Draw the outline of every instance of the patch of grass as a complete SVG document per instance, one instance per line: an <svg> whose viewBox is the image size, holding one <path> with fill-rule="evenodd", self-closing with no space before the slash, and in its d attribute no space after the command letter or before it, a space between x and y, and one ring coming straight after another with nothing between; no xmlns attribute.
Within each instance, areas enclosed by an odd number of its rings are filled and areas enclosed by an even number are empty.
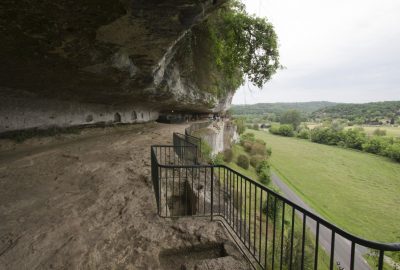
<svg viewBox="0 0 400 270"><path fill-rule="evenodd" d="M24 130L12 131L7 132L3 133L0 134L0 139L9 139L19 143L31 138L38 137L48 137L55 136L61 134L79 134L81 129L78 127L67 127L63 128L57 127L50 127L52 128L44 129L40 129L36 128Z"/></svg>
<svg viewBox="0 0 400 270"><path fill-rule="evenodd" d="M398 225L400 221L399 209L400 199L400 164L393 162L386 158L353 150L313 143L305 140L275 136L263 131L251 131L259 138L265 140L268 145L272 146L273 154L271 158L271 164L275 172L305 201L320 214L332 222L352 233L368 239L384 242L394 242L399 241L400 233Z"/></svg>

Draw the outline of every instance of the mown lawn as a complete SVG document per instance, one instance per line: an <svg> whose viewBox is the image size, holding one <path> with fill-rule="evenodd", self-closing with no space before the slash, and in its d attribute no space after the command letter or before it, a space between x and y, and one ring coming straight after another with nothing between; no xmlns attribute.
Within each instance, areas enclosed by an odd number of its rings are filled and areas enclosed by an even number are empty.
<svg viewBox="0 0 400 270"><path fill-rule="evenodd" d="M271 163L274 171L314 209L327 219L353 233L368 239L386 242L400 242L400 164L379 156L332 146L322 145L299 139L276 136L263 131L257 131L251 130L257 137L265 140L272 149Z"/></svg>

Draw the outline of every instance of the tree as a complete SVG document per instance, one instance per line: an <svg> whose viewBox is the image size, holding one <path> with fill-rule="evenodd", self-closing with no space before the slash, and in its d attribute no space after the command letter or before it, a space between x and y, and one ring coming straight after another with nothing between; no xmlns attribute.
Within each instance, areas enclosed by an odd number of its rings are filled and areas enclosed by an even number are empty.
<svg viewBox="0 0 400 270"><path fill-rule="evenodd" d="M245 123L245 119L241 117L242 118L238 118L234 120L234 122L237 128L237 131L239 135L244 133L246 129Z"/></svg>
<svg viewBox="0 0 400 270"><path fill-rule="evenodd" d="M212 41L212 51L213 57L218 68L224 75L224 79L234 81L240 84L244 82L243 76L255 85L261 88L271 77L281 66L279 60L279 55L277 37L273 25L264 18L260 18L248 15L245 9L244 5L237 1L231 1L224 8L216 12L215 15L210 17L208 21L208 28L210 37ZM243 79L238 82L238 77Z"/></svg>
<svg viewBox="0 0 400 270"><path fill-rule="evenodd" d="M301 122L302 118L301 114L299 111L295 110L287 110L280 118L280 123L283 124L291 124L295 130L297 129Z"/></svg>

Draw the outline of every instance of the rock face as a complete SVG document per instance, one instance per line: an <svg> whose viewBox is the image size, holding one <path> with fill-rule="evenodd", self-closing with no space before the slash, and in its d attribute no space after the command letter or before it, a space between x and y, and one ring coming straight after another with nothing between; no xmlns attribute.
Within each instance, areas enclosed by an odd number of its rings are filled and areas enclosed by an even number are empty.
<svg viewBox="0 0 400 270"><path fill-rule="evenodd" d="M41 113L42 120L36 126L51 125L50 115L35 106L37 100L43 100L57 105L60 100L64 104L58 113L68 119L72 111L64 108L69 104L86 108L92 103L99 111L106 107L114 112L119 110L156 112L166 110L175 110L201 112L209 112L225 110L231 99L231 93L226 97L219 98L203 89L190 74L194 74L193 57L201 57L201 51L187 52L192 27L201 22L216 9L220 7L226 0L120 0L96 0L63 0L59 1L41 0L6 0L0 2L0 33L2 40L0 47L0 96L3 104L13 103L13 110L35 115ZM10 130L10 113L6 116L3 111L0 117L0 132ZM29 127L21 123L16 129ZM27 118L20 121L27 123L31 119Z"/></svg>
<svg viewBox="0 0 400 270"><path fill-rule="evenodd" d="M215 155L227 149L230 149L232 144L238 141L239 137L236 130L236 126L229 121L219 121L211 123L208 127L197 130L193 132L193 135L199 137L206 142L212 149L211 155Z"/></svg>

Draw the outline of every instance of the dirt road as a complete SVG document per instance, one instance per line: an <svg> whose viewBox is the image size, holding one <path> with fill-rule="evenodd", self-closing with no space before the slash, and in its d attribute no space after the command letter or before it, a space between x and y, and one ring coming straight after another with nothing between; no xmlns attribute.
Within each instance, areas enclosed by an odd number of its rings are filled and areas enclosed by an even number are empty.
<svg viewBox="0 0 400 270"><path fill-rule="evenodd" d="M31 139L22 144L15 144L8 141L0 141L0 269L168 269L168 265L161 265L163 254L174 254L179 257L179 250L187 250L194 246L207 247L222 243L229 256L224 258L226 270L233 264L239 270L241 257L234 251L223 229L218 223L196 219L165 220L158 217L156 213L156 205L150 178L150 144L167 144L171 142L173 130L183 132L185 125L155 124L124 126L101 129L97 128L84 130L80 135L63 135L52 138L38 139Z"/></svg>

